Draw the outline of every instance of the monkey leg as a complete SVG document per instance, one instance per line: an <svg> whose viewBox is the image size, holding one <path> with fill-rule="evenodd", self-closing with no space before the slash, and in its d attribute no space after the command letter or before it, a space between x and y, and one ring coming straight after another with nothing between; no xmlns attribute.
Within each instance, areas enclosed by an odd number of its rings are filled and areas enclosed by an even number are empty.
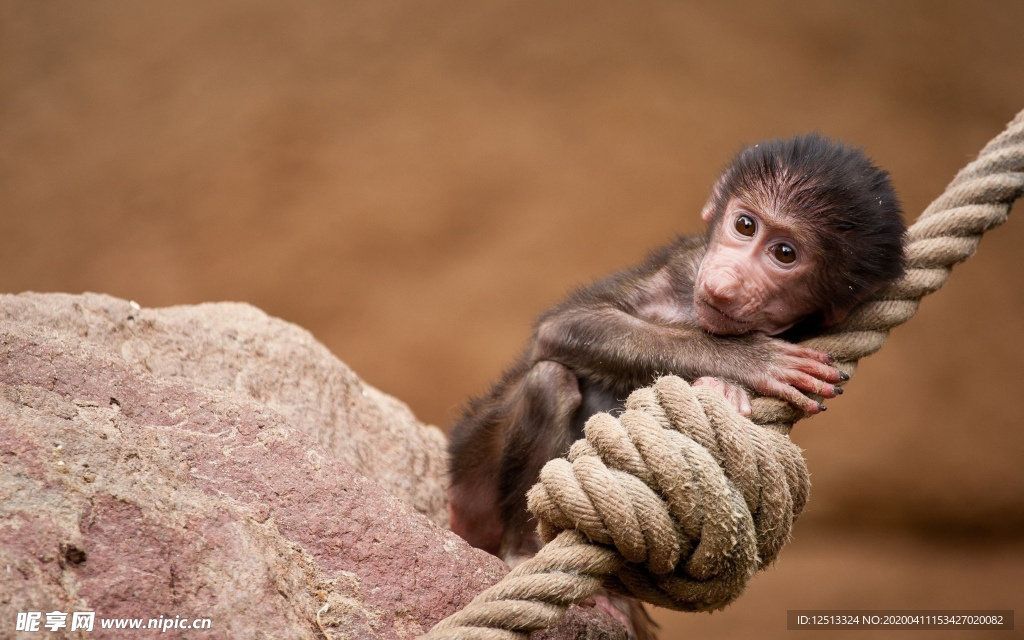
<svg viewBox="0 0 1024 640"><path fill-rule="evenodd" d="M467 541L471 545L494 555L499 555L503 529L500 519L500 511L498 507L499 498L495 478L481 477L478 483L467 482L451 485L448 490L449 508L449 520L452 531Z"/></svg>
<svg viewBox="0 0 1024 640"><path fill-rule="evenodd" d="M750 397L748 391L741 386L724 379L710 376L697 378L692 384L693 387L702 386L709 387L717 390L721 392L734 408L744 416L749 417L751 413Z"/></svg>
<svg viewBox="0 0 1024 640"><path fill-rule="evenodd" d="M535 531L536 524L526 508L526 492L536 483L542 466L551 459L565 454L571 444L573 419L582 402L579 383L574 373L563 365L553 361L539 361L525 374L509 398L506 435L500 467L499 486L501 519L504 527L500 555L511 564L518 558L535 554L540 549L540 541Z"/></svg>
<svg viewBox="0 0 1024 640"><path fill-rule="evenodd" d="M449 441L449 472L448 505L451 530L475 547L495 555L499 554L503 529L499 504L499 467L504 439L504 411L501 405L502 396L505 390L501 385L496 385L486 397L471 403L465 414L454 424Z"/></svg>
<svg viewBox="0 0 1024 640"><path fill-rule="evenodd" d="M658 625L653 621L640 601L617 595L612 595L601 588L597 593L580 603L583 606L591 606L623 625L627 633L628 640L658 640L657 633Z"/></svg>

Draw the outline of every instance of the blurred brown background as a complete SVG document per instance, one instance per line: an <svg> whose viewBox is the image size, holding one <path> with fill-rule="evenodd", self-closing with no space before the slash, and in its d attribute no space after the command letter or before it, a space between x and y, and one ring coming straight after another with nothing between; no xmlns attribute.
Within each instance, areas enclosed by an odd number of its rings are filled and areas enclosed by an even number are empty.
<svg viewBox="0 0 1024 640"><path fill-rule="evenodd" d="M157 306L240 299L306 327L369 382L407 401L423 420L446 426L468 395L481 392L524 343L534 317L570 287L634 262L673 234L699 230L698 212L717 171L740 144L813 129L860 145L893 175L911 220L1024 104L1024 4L1018 0L971 2L688 3L506 2L39 2L1 0L0 16L0 291L99 291ZM1024 601L1024 432L1018 392L1024 384L1024 204L1012 216L886 346L866 362L832 411L796 428L815 480L812 500L779 564L758 576L738 603L711 616L657 612L667 638L785 637L786 608L1022 608Z"/></svg>

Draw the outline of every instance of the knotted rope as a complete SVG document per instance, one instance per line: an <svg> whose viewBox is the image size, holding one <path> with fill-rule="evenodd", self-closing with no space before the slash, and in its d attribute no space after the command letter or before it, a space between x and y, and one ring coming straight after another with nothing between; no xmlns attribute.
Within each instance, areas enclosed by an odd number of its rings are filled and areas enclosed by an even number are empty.
<svg viewBox="0 0 1024 640"><path fill-rule="evenodd" d="M569 605L583 601L601 587L663 607L682 610L719 609L738 596L753 574L778 555L809 495L808 472L799 451L788 438L789 428L804 415L784 402L768 398L755 399L749 421L731 408L717 391L693 387L673 376L631 394L620 418L598 413L585 424L586 439L573 444L567 459L551 460L541 472L540 482L528 493L529 508L538 519L545 545L536 556L516 566L503 580L481 593L468 606L437 624L425 637L431 639L523 640L530 631L557 624ZM974 254L983 233L1005 222L1013 202L1024 193L1024 110L948 186L907 232L908 270L903 277L850 314L842 324L804 343L834 355L841 370L853 375L858 360L879 350L891 329L912 318L922 297L943 287L953 266Z"/></svg>

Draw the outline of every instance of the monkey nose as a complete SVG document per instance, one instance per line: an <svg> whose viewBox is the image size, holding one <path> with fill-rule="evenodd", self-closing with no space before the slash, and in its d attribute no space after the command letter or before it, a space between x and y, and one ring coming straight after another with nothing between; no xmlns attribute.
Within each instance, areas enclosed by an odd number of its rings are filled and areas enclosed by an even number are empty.
<svg viewBox="0 0 1024 640"><path fill-rule="evenodd" d="M719 281L709 281L704 283L704 292L709 301L724 305L730 304L734 300L735 288L727 285L729 284Z"/></svg>

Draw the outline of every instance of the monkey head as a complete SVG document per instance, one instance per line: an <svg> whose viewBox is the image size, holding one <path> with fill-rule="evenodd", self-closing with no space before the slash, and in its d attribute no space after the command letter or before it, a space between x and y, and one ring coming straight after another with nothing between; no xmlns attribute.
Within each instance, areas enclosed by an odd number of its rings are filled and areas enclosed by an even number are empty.
<svg viewBox="0 0 1024 640"><path fill-rule="evenodd" d="M694 289L695 314L702 327L713 334L732 335L755 331L775 336L807 317L824 326L838 322L858 303L902 274L904 268L903 239L905 231L901 208L886 171L877 168L861 151L814 134L760 143L742 150L719 179L701 216L708 222L707 249L699 268Z"/></svg>

